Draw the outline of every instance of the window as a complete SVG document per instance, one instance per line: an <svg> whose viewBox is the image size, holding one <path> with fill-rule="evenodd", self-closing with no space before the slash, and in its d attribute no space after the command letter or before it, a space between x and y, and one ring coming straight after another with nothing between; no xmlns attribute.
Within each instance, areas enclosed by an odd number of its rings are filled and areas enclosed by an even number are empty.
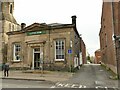
<svg viewBox="0 0 120 90"><path fill-rule="evenodd" d="M65 44L64 40L56 40L55 43L55 60L58 61L63 61L65 57L64 52L65 54Z"/></svg>
<svg viewBox="0 0 120 90"><path fill-rule="evenodd" d="M14 50L13 48L14 52L14 59L13 57L14 61L20 61L21 59L20 55L21 49L21 47L19 43L15 43L17 44L14 44Z"/></svg>
<svg viewBox="0 0 120 90"><path fill-rule="evenodd" d="M10 12L12 15L12 8L13 8L12 4L10 4Z"/></svg>

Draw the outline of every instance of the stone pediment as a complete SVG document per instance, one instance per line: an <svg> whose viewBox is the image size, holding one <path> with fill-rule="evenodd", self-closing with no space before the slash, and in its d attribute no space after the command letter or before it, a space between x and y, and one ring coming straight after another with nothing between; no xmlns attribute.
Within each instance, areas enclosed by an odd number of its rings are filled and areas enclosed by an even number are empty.
<svg viewBox="0 0 120 90"><path fill-rule="evenodd" d="M34 23L30 25L24 28L24 29L26 32L29 31L35 31L48 29L48 25L44 23Z"/></svg>

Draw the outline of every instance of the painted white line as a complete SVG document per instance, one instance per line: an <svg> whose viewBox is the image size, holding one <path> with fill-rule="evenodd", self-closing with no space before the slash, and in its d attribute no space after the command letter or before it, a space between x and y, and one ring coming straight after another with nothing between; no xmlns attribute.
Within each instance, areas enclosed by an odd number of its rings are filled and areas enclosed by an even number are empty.
<svg viewBox="0 0 120 90"><path fill-rule="evenodd" d="M97 89L98 88L104 88L101 86L96 86L95 88Z"/></svg>
<svg viewBox="0 0 120 90"><path fill-rule="evenodd" d="M107 89L109 88L105 87L106 90L109 90Z"/></svg>
<svg viewBox="0 0 120 90"><path fill-rule="evenodd" d="M79 88L82 88L82 85L80 85Z"/></svg>
<svg viewBox="0 0 120 90"><path fill-rule="evenodd" d="M71 86L71 84L67 84L63 87L66 87L70 88Z"/></svg>
<svg viewBox="0 0 120 90"><path fill-rule="evenodd" d="M76 84L74 84L70 87L73 88L77 88L80 87Z"/></svg>
<svg viewBox="0 0 120 90"><path fill-rule="evenodd" d="M53 87L49 87L51 88L55 88L55 86L51 86Z"/></svg>
<svg viewBox="0 0 120 90"><path fill-rule="evenodd" d="M60 82L57 82L56 85L60 84Z"/></svg>
<svg viewBox="0 0 120 90"><path fill-rule="evenodd" d="M86 88L86 86L83 86L83 88Z"/></svg>
<svg viewBox="0 0 120 90"><path fill-rule="evenodd" d="M106 87L105 87L106 89L108 88Z"/></svg>
<svg viewBox="0 0 120 90"><path fill-rule="evenodd" d="M56 86L60 87L63 87L65 85L61 83Z"/></svg>

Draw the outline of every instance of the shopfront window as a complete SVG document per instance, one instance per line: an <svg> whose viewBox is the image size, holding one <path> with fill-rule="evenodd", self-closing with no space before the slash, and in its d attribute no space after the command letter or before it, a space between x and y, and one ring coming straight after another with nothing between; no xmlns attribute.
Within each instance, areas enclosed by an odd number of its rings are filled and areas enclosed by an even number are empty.
<svg viewBox="0 0 120 90"><path fill-rule="evenodd" d="M21 45L19 43L15 43L17 44L14 44L14 50L13 48L14 52L14 61L20 61L21 59L20 55L21 49Z"/></svg>
<svg viewBox="0 0 120 90"><path fill-rule="evenodd" d="M64 61L65 55L65 41L63 40L56 40L55 43L55 61Z"/></svg>

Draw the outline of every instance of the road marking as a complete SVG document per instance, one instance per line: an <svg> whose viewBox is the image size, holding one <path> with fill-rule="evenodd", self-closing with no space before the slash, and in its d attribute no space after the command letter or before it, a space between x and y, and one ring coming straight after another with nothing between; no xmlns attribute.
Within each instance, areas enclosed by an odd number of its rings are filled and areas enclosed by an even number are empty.
<svg viewBox="0 0 120 90"><path fill-rule="evenodd" d="M64 87L70 88L71 86L71 84L66 84Z"/></svg>
<svg viewBox="0 0 120 90"><path fill-rule="evenodd" d="M56 86L60 87L63 87L65 85L61 83Z"/></svg>
<svg viewBox="0 0 120 90"><path fill-rule="evenodd" d="M51 86L53 87L49 87L51 88L55 88L55 86Z"/></svg>
<svg viewBox="0 0 120 90"><path fill-rule="evenodd" d="M73 88L77 88L80 87L76 84L74 84L70 87Z"/></svg>
<svg viewBox="0 0 120 90"><path fill-rule="evenodd" d="M104 88L101 86L97 86L94 88L98 89L99 88Z"/></svg>
<svg viewBox="0 0 120 90"><path fill-rule="evenodd" d="M80 85L79 88L82 88L82 85Z"/></svg>
<svg viewBox="0 0 120 90"><path fill-rule="evenodd" d="M86 88L86 86L78 84L63 83L57 82L55 85L50 87L51 88Z"/></svg>
<svg viewBox="0 0 120 90"><path fill-rule="evenodd" d="M106 90L109 90L107 89L109 88L105 87Z"/></svg>

